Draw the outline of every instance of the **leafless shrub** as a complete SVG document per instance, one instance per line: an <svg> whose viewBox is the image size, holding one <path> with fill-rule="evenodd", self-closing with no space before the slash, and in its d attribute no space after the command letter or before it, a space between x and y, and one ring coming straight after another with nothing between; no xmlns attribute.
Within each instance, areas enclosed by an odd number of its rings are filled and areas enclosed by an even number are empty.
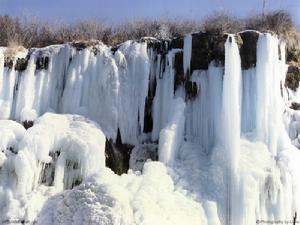
<svg viewBox="0 0 300 225"><path fill-rule="evenodd" d="M201 31L213 33L234 33L246 29L253 29L261 31L272 31L276 33L286 40L287 40L289 48L295 48L300 49L299 44L299 34L296 30L290 15L283 11L276 11L263 16L255 16L242 20L223 12L217 12L212 15L205 18L202 22L184 19L173 19L163 18L154 20L146 19L142 19L124 23L113 27L103 22L96 20L87 20L72 24L66 24L62 23L56 24L41 23L34 19L23 19L22 21L18 18L7 16L0 16L0 46L6 46L12 41L16 43L21 44L25 47L41 47L53 44L57 44L74 41L81 41L93 39L100 40L106 44L111 45L115 45L130 39L138 40L142 37L147 36L155 37L159 39L169 39L175 37L183 36L183 34Z"/></svg>
<svg viewBox="0 0 300 225"><path fill-rule="evenodd" d="M18 52L24 51L25 49L24 47L19 44L19 43L14 41L10 41L8 44L8 45L4 53L5 57L10 58L14 58Z"/></svg>
<svg viewBox="0 0 300 225"><path fill-rule="evenodd" d="M10 41L12 42L12 41L21 43L21 35L20 33L22 29L21 25L18 18L12 18L8 16L0 16L0 45L5 46L7 46Z"/></svg>
<svg viewBox="0 0 300 225"><path fill-rule="evenodd" d="M271 12L265 15L256 15L251 17L246 20L245 27L246 29L250 29L264 31L272 31L278 34L284 35L289 32L295 28L295 26L292 19L290 14L286 11L280 10L281 11L277 11Z"/></svg>
<svg viewBox="0 0 300 225"><path fill-rule="evenodd" d="M203 25L203 29L205 32L216 33L235 33L243 29L243 24L239 21L242 21L233 16L224 12L217 12L209 16L204 20Z"/></svg>

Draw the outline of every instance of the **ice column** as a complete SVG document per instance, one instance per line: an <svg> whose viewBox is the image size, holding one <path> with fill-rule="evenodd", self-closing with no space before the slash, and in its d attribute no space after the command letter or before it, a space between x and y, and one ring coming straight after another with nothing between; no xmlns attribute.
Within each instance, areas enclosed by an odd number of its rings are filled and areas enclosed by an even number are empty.
<svg viewBox="0 0 300 225"><path fill-rule="evenodd" d="M191 34L187 34L184 38L184 42L183 57L183 62L184 72L185 76L189 75L191 71L190 70L191 57L192 51L192 36Z"/></svg>
<svg viewBox="0 0 300 225"><path fill-rule="evenodd" d="M223 100L222 104L223 126L223 142L225 149L227 153L227 159L229 164L228 167L228 211L229 218L227 218L227 224L238 225L238 221L239 214L238 205L238 174L237 174L239 159L240 151L239 153L240 145L240 115L241 77L241 61L238 46L235 40L233 35L229 35L225 44L225 71L223 83Z"/></svg>
<svg viewBox="0 0 300 225"><path fill-rule="evenodd" d="M281 115L283 111L282 104L282 100L280 92L280 82L281 78L280 73L281 69L281 65L278 54L278 47L279 43L277 38L272 36L271 34L260 34L258 41L257 48L257 66L256 70L257 78L257 92L256 115L256 133L258 140L266 143L272 155L276 156L277 152L278 138L280 133L283 128Z"/></svg>

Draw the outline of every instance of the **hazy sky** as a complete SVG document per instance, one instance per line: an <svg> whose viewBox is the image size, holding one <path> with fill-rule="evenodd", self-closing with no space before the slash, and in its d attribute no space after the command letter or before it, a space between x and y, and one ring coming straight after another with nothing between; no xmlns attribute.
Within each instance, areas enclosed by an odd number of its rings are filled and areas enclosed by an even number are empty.
<svg viewBox="0 0 300 225"><path fill-rule="evenodd" d="M247 16L255 12L261 12L262 8L262 0L81 0L83 1L75 0L0 0L0 14L4 14L26 16L33 16L44 21L60 21L73 22L80 19L85 19L94 18L103 19L109 22L116 23L136 18L146 17L150 18L165 17L172 17L200 19L209 14L215 11L226 11L238 16ZM297 24L300 24L300 0L266 0L266 10L279 9L284 9L290 12Z"/></svg>

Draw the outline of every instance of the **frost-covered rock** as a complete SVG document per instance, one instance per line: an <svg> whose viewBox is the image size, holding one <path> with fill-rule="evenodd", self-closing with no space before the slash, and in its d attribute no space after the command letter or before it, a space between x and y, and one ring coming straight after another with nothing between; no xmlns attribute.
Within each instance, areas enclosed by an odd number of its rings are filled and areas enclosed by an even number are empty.
<svg viewBox="0 0 300 225"><path fill-rule="evenodd" d="M134 171L142 171L144 165L148 160L157 161L158 159L158 146L155 144L142 144L134 147L130 155L129 167Z"/></svg>

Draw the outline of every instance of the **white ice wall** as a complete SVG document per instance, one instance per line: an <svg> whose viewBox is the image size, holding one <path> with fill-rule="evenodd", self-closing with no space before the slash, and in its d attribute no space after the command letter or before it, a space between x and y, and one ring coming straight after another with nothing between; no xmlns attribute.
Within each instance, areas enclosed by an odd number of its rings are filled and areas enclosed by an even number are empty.
<svg viewBox="0 0 300 225"><path fill-rule="evenodd" d="M113 54L109 47L101 44L97 46L97 55L89 49L78 51L68 45L52 46L37 50L31 54L26 70L21 72L9 69L4 66L4 54L5 50L1 50L0 55L0 89L0 119L6 119L11 118L19 121L23 118L31 117L30 114L35 113L41 115L48 111L67 113L74 113L84 115L99 123L106 134L107 137L115 139L119 127L123 142L133 144L137 143L137 137L143 132L144 126L144 116L145 100L148 93L148 86L150 70L149 58L147 52L147 44L129 41L125 43ZM47 70L36 70L36 63L37 57L41 57L40 52L43 57L49 57L49 64Z"/></svg>

